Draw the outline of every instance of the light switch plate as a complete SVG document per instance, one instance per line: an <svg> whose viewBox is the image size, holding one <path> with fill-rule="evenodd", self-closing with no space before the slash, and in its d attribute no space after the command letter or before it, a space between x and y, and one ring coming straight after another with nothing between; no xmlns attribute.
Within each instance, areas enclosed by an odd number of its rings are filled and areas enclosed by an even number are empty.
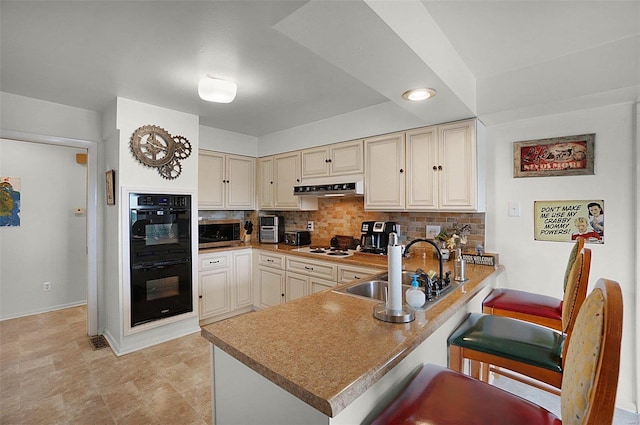
<svg viewBox="0 0 640 425"><path fill-rule="evenodd" d="M520 202L518 201L509 201L508 206L508 216L515 217L520 217L521 215L521 211Z"/></svg>

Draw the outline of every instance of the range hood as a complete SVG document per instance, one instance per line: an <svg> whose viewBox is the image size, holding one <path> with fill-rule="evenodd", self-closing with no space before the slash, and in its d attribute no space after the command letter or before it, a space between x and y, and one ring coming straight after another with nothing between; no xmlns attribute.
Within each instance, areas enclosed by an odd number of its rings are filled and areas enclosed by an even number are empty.
<svg viewBox="0 0 640 425"><path fill-rule="evenodd" d="M342 183L307 184L294 186L294 196L304 196L327 197L336 196L334 197L343 196L362 196L364 193L364 185L362 180L350 182Z"/></svg>

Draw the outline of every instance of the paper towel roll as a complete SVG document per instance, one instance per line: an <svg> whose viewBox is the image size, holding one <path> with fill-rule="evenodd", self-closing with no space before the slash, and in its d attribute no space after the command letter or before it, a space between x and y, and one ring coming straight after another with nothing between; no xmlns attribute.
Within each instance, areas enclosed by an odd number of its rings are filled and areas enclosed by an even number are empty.
<svg viewBox="0 0 640 425"><path fill-rule="evenodd" d="M387 310L402 310L402 248L399 244L394 246L390 245L387 247L388 267L388 289Z"/></svg>

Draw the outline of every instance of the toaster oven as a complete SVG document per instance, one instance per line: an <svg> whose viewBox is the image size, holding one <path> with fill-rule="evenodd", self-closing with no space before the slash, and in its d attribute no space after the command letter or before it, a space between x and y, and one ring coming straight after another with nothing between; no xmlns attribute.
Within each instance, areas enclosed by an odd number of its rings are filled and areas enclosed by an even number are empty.
<svg viewBox="0 0 640 425"><path fill-rule="evenodd" d="M311 239L309 231L287 231L284 235L284 243L287 245L298 246L302 246L311 244Z"/></svg>

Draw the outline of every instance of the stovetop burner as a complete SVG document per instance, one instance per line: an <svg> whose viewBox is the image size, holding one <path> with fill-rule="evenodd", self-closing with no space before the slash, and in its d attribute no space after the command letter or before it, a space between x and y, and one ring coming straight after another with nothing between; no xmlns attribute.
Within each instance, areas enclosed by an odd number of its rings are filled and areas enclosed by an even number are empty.
<svg viewBox="0 0 640 425"><path fill-rule="evenodd" d="M342 257L353 256L353 251L348 250L344 250L333 247L327 247L311 246L309 247L299 248L298 251L300 252L304 252L322 255L340 256Z"/></svg>

